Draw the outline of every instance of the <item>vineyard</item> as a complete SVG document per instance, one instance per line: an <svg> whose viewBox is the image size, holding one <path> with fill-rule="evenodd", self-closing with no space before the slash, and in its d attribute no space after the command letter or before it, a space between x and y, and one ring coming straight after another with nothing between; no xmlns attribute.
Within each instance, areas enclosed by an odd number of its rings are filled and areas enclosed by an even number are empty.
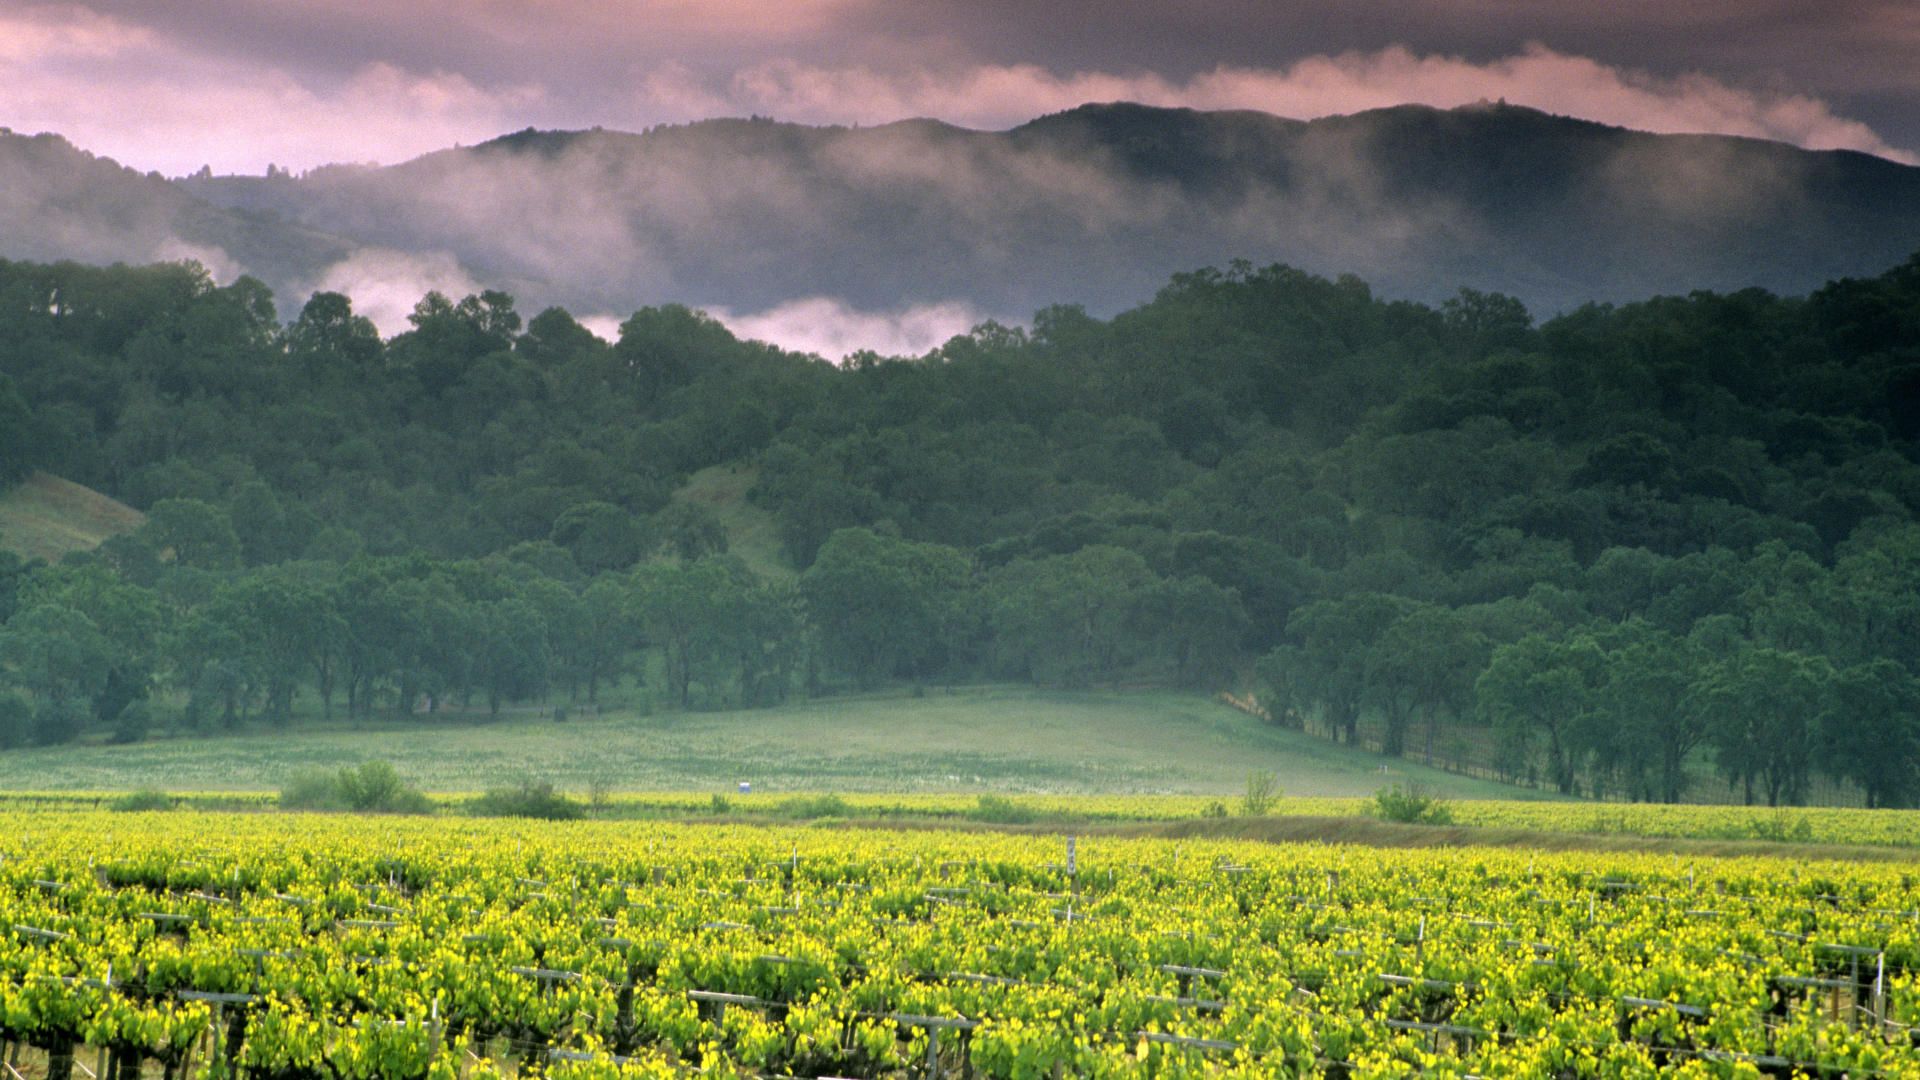
<svg viewBox="0 0 1920 1080"><path fill-rule="evenodd" d="M1195 841L618 822L552 824L260 814L119 814L42 810L0 812L0 1038L8 1076L324 1078L714 1076L977 1077L1292 1075L1587 1076L1920 1075L1920 886L1899 866L1481 850L1407 851Z"/></svg>
<svg viewBox="0 0 1920 1080"><path fill-rule="evenodd" d="M1035 825L1168 823L1241 813L1241 800L1192 795L980 794L785 794L732 798L682 791L678 792L613 792L589 808L598 816L616 818L787 820L839 819L980 821L992 824ZM1446 802L1452 823L1463 828L1515 830L1519 832L1628 836L1658 839L1792 842L1853 847L1920 848L1920 811L1826 807L1767 808L1743 806L1459 799ZM1276 797L1265 809L1266 816L1341 819L1375 816L1377 808L1373 799L1318 797ZM0 811L96 809L113 805L126 792L0 792ZM268 791L204 791L167 794L166 802L181 809L271 811L278 797ZM430 797L436 810L459 812L474 796L444 793Z"/></svg>

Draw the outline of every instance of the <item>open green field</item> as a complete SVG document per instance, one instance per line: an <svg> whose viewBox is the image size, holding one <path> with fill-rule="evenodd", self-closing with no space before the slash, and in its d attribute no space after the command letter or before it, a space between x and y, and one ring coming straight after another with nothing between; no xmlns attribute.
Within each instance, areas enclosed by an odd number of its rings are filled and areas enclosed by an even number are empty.
<svg viewBox="0 0 1920 1080"><path fill-rule="evenodd" d="M138 511L78 484L39 471L17 485L0 492L0 548L25 557L55 561L71 551L93 549L110 537L137 527L145 519Z"/></svg>
<svg viewBox="0 0 1920 1080"><path fill-rule="evenodd" d="M830 699L770 710L641 716L627 710L558 722L523 713L491 723L454 719L349 727L254 730L228 736L159 739L131 746L76 746L0 753L0 787L17 790L102 789L240 790L276 788L298 770L384 759L428 791L473 791L531 776L577 791L597 780L617 790L728 790L744 779L761 791L948 791L1236 794L1252 770L1271 770L1288 795L1364 796L1390 783L1411 781L1458 798L1525 798L1530 792L1484 781L1384 759L1270 725L1202 696L1174 693L1050 692L1024 688L971 688L954 692Z"/></svg>

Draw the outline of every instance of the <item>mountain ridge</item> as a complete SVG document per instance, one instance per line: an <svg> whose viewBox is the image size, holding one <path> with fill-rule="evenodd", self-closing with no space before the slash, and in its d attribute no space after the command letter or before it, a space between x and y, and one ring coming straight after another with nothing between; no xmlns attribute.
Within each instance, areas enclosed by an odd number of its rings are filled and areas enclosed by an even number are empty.
<svg viewBox="0 0 1920 1080"><path fill-rule="evenodd" d="M265 279L290 311L312 290L379 283L409 304L428 288L499 287L531 308L555 303L583 315L616 315L666 301L747 313L823 295L872 312L959 301L986 315L1017 319L1062 298L1108 314L1153 293L1171 273L1242 259L1365 278L1383 295L1438 303L1461 287L1516 296L1541 314L1700 288L1800 294L1834 278L1871 274L1920 248L1920 169L1854 151L1814 151L1740 136L1651 134L1498 102L1444 109L1410 104L1304 121L1249 110L1209 111L1123 103L1088 104L992 132L921 118L868 127L813 126L759 118L720 118L630 132L524 130L386 166L328 165L295 177L191 176L167 182L130 171L115 188L143 226L129 235L109 220L34 232L35 212L85 216L88 204L63 198L57 161L0 202L0 257L111 261L207 255ZM0 178L24 171L13 138L0 138ZM72 256L56 249L76 233L88 241Z"/></svg>

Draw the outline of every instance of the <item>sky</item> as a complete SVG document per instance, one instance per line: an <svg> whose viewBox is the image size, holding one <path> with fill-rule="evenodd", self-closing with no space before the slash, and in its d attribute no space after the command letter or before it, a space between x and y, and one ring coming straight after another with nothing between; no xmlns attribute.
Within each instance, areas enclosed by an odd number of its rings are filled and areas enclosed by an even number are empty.
<svg viewBox="0 0 1920 1080"><path fill-rule="evenodd" d="M271 163L298 171L334 161L389 163L527 127L639 129L719 115L755 114L811 123L872 124L921 115L996 130L1089 101L1131 100L1206 108L1253 108L1302 119L1406 102L1451 106L1491 98L1648 131L1739 134L1920 162L1920 1L1889 0L1377 0L1365 4L1302 0L710 0L96 0L71 4L0 0L0 125L20 132L59 131L81 147L142 170L260 173Z"/></svg>

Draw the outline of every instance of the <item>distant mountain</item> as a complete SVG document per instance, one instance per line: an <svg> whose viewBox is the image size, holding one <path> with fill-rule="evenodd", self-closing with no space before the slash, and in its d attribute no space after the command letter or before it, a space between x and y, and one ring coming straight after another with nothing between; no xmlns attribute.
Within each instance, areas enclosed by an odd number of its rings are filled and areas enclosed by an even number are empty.
<svg viewBox="0 0 1920 1080"><path fill-rule="evenodd" d="M23 260L139 263L195 258L217 273L252 272L278 285L316 279L325 268L350 254L356 245L286 221L212 205L157 174L143 174L77 148L56 134L25 136L0 127L0 257Z"/></svg>
<svg viewBox="0 0 1920 1080"><path fill-rule="evenodd" d="M873 128L811 127L760 120L717 120L644 132L525 132L388 167L325 167L301 177L197 177L166 185L127 173L118 186L139 194L101 202L53 186L2 194L0 256L142 258L151 253L114 251L89 230L134 207L204 239L287 294L329 279L314 270L314 256L342 244L462 270L472 281L514 292L526 310L557 302L580 314L619 314L666 300L756 312L799 297L830 296L867 310L951 300L1018 318L1049 302L1079 302L1102 314L1149 297L1173 272L1240 259L1362 276L1383 294L1437 302L1463 286L1513 294L1544 315L1591 300L1620 301L1701 288L1801 293L1831 278L1874 274L1920 249L1920 170L1854 152L1813 152L1748 138L1650 135L1498 104L1446 110L1407 106L1303 123L1255 113L1091 105L995 133L915 120ZM38 198L60 210L44 230L11 205ZM0 139L0 179L20 148Z"/></svg>

